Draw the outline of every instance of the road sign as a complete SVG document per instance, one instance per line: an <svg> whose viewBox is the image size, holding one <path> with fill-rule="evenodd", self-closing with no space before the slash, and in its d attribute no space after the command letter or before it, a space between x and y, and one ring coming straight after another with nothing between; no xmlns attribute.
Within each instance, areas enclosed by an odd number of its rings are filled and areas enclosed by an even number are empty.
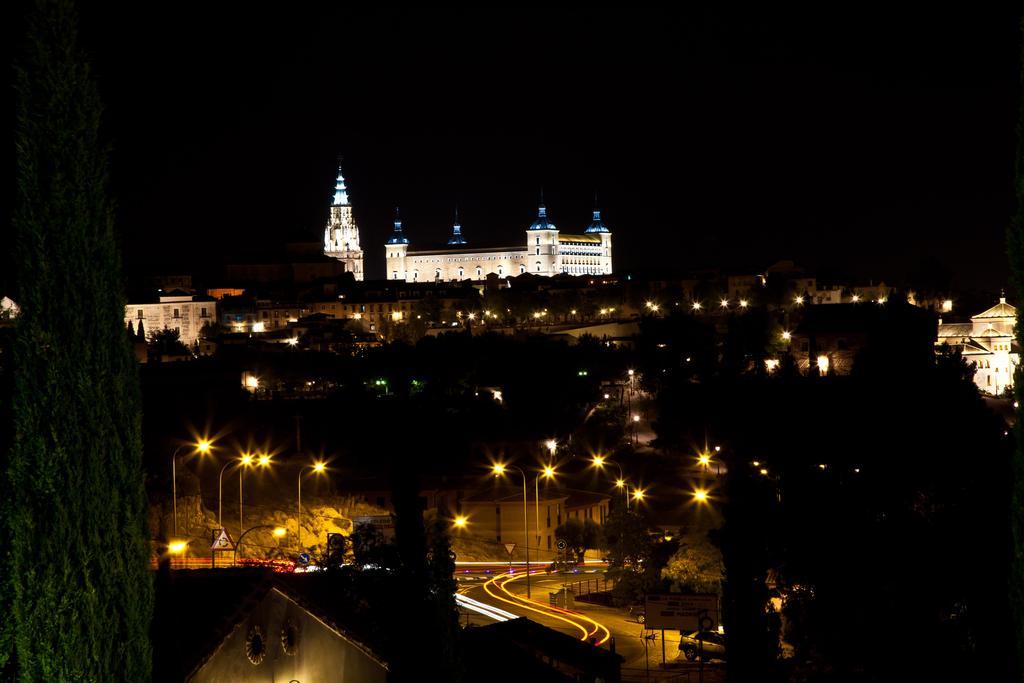
<svg viewBox="0 0 1024 683"><path fill-rule="evenodd" d="M718 596L714 594L653 594L647 596L645 608L645 629L678 629L683 631L714 630L718 625Z"/></svg>
<svg viewBox="0 0 1024 683"><path fill-rule="evenodd" d="M219 532L214 531L214 538L210 549L217 551L229 551L235 549L235 543L231 538L226 528L221 528Z"/></svg>
<svg viewBox="0 0 1024 683"><path fill-rule="evenodd" d="M560 551L565 551L568 546L567 547L567 542L563 539L558 539L556 545L557 549Z"/></svg>
<svg viewBox="0 0 1024 683"><path fill-rule="evenodd" d="M298 555L298 562L302 565L309 565L311 561L311 557L309 553L303 552Z"/></svg>
<svg viewBox="0 0 1024 683"><path fill-rule="evenodd" d="M516 547L516 543L505 543L504 546L506 550L507 553L511 556L513 553Z"/></svg>

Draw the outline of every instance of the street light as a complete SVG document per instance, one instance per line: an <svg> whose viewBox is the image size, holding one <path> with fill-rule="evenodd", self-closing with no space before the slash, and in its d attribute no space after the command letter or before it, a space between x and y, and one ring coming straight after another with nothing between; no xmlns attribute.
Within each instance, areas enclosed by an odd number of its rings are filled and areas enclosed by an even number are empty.
<svg viewBox="0 0 1024 683"><path fill-rule="evenodd" d="M308 469L312 469L313 473L320 474L326 470L326 464L323 462L315 462L314 464L300 468L297 485L297 544L300 550L302 546L301 531L301 517L302 513L301 500L301 488L303 472Z"/></svg>
<svg viewBox="0 0 1024 683"><path fill-rule="evenodd" d="M540 539L539 502L539 481L541 477L549 480L554 478L556 471L553 465L547 465L539 472L535 478L535 521L538 549L540 546Z"/></svg>
<svg viewBox="0 0 1024 683"><path fill-rule="evenodd" d="M251 454L245 453L240 459L241 466L239 472L239 508L240 534L244 532L243 501L243 485L245 468L253 466L254 458ZM268 467L271 463L270 455L264 454L259 456L257 463L263 467Z"/></svg>
<svg viewBox="0 0 1024 683"><path fill-rule="evenodd" d="M699 464L703 467L705 471L707 470L711 460L711 457L709 453L702 453L698 458Z"/></svg>
<svg viewBox="0 0 1024 683"><path fill-rule="evenodd" d="M188 541L180 540L176 540L168 543L167 550L169 554L176 555L184 554L188 546Z"/></svg>
<svg viewBox="0 0 1024 683"><path fill-rule="evenodd" d="M545 442L546 446L553 456L557 450L558 445L556 439L550 439Z"/></svg>
<svg viewBox="0 0 1024 683"><path fill-rule="evenodd" d="M696 489L693 493L693 497L696 502L703 503L707 502L709 497L707 491L703 489Z"/></svg>
<svg viewBox="0 0 1024 683"><path fill-rule="evenodd" d="M616 487L624 490L626 510L629 510L629 495L628 488L621 465L619 463L610 461L600 455L595 455L592 460L593 465L601 471L606 464L610 466L613 465L618 469L619 477L615 482Z"/></svg>
<svg viewBox="0 0 1024 683"><path fill-rule="evenodd" d="M452 523L454 527L459 528L464 528L468 522L468 517L460 515L454 518Z"/></svg>
<svg viewBox="0 0 1024 683"><path fill-rule="evenodd" d="M645 492L641 489L635 489L632 495L633 499L639 502L643 500L645 496Z"/></svg>
<svg viewBox="0 0 1024 683"><path fill-rule="evenodd" d="M172 466L172 499L173 521L173 532L176 537L178 533L177 516L176 475L176 466L178 454L187 444L182 444L177 447L173 453L171 458ZM203 454L209 453L212 443L206 439L202 439L194 445L195 452Z"/></svg>
<svg viewBox="0 0 1024 683"><path fill-rule="evenodd" d="M529 551L528 507L527 488L527 478L525 473L521 468L514 466L507 466L497 462L492 468L493 473L497 476L502 476L507 471L511 469L517 470L521 474L523 482L524 527L524 549L526 561L527 594L528 600L531 596L530 568Z"/></svg>

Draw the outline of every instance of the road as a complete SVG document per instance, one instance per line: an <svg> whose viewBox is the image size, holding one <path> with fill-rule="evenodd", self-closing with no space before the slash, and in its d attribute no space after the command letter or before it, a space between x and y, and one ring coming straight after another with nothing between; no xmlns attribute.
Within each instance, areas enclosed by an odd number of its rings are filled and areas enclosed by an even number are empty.
<svg viewBox="0 0 1024 683"><path fill-rule="evenodd" d="M687 674L696 683L698 664L679 660L679 633L672 631L659 632L646 630L622 609L576 602L573 610L554 608L548 604L548 595L562 587L562 578L539 571L531 574L532 601L526 598L525 573L467 576L459 576L461 595L488 608L500 610L506 615L525 616L544 625L583 640L589 640L614 651L624 658L623 681L657 680L665 676L679 677L671 680L687 680ZM723 672L716 666L708 665L703 679L708 683L724 680ZM468 616L469 623L480 624L493 623L494 618L475 612ZM661 670L663 643L665 650L665 661L673 668Z"/></svg>

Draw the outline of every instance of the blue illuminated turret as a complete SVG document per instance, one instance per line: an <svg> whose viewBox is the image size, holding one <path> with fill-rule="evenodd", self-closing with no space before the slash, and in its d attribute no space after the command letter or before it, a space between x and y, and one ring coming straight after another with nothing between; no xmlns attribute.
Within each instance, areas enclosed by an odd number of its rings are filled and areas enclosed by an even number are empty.
<svg viewBox="0 0 1024 683"><path fill-rule="evenodd" d="M458 216L458 210L456 206L455 217L455 221L453 225L453 230L451 238L447 242L448 245L464 245L467 243L461 232L461 227Z"/></svg>
<svg viewBox="0 0 1024 683"><path fill-rule="evenodd" d="M333 203L334 206L344 206L349 204L345 182L342 173L341 167L339 162L338 171L334 196Z"/></svg>
<svg viewBox="0 0 1024 683"><path fill-rule="evenodd" d="M585 233L591 234L596 233L609 233L611 232L606 225L601 221L600 210L595 208L593 212L593 222L586 228Z"/></svg>
<svg viewBox="0 0 1024 683"><path fill-rule="evenodd" d="M538 217L530 226L527 230L555 230L557 229L554 224L548 221L546 213L546 208L543 202L543 196L538 209Z"/></svg>
<svg viewBox="0 0 1024 683"><path fill-rule="evenodd" d="M396 207L395 212L394 231L391 237L387 240L386 244L390 245L401 244L408 244L409 240L404 234L402 230L402 223L399 214L398 208Z"/></svg>

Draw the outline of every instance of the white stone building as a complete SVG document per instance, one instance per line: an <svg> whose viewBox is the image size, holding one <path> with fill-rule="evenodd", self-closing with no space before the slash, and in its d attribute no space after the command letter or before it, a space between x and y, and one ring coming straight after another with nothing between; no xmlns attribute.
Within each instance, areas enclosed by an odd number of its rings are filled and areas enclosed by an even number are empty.
<svg viewBox="0 0 1024 683"><path fill-rule="evenodd" d="M127 304L125 308L125 326L131 325L137 334L140 322L148 338L155 333L164 329L175 329L179 331L180 341L187 346L193 345L198 339L204 325L217 323L216 301L181 292L173 292L160 295L157 302Z"/></svg>
<svg viewBox="0 0 1024 683"><path fill-rule="evenodd" d="M360 281L364 280L363 255L359 241L359 231L354 219L341 169L339 165L334 197L330 211L329 219L324 232L324 254L340 261L344 264L346 272L353 273L355 280Z"/></svg>
<svg viewBox="0 0 1024 683"><path fill-rule="evenodd" d="M594 210L591 224L580 234L561 233L554 224L548 221L544 203L539 206L537 219L527 228L525 244L507 247L479 248L467 247L457 216L451 237L444 248L429 250L411 250L400 219L396 216L393 233L385 245L387 279L414 282L482 280L492 273L500 277L517 276L528 272L536 275L551 276L558 274L583 275L603 275L612 273L612 235L601 219L599 210Z"/></svg>
<svg viewBox="0 0 1024 683"><path fill-rule="evenodd" d="M970 323L943 323L939 320L937 346L945 344L960 349L962 356L975 366L975 382L981 391L998 396L1013 386L1014 371L1019 363L1019 351L1014 340L1014 328L1016 321L1016 308L1006 302L1006 298L1001 296L998 304L972 318Z"/></svg>

